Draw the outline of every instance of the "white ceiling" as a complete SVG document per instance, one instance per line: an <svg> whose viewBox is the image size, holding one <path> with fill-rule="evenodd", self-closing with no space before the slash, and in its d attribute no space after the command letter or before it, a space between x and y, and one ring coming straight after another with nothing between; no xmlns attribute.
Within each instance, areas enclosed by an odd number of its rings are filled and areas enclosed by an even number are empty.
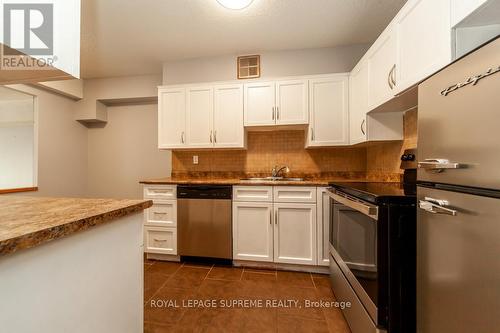
<svg viewBox="0 0 500 333"><path fill-rule="evenodd" d="M247 8L241 11L228 10L220 6L216 0L82 0L82 77L89 78L160 73L163 61L227 54L240 54L262 51L327 47L365 43L372 43L407 0L256 0Z"/></svg>

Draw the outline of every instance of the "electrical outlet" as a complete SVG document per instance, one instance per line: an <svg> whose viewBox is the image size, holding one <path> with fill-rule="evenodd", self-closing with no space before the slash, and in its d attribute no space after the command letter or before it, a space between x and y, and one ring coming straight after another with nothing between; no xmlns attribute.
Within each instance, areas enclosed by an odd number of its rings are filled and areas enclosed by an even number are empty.
<svg viewBox="0 0 500 333"><path fill-rule="evenodd" d="M194 155L193 158L193 163L194 165L198 165L199 164L199 160L197 155Z"/></svg>

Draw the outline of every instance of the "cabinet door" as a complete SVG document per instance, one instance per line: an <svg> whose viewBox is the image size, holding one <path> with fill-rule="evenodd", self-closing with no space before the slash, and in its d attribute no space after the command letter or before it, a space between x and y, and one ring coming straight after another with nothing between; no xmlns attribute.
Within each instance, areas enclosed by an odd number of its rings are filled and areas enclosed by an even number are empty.
<svg viewBox="0 0 500 333"><path fill-rule="evenodd" d="M258 82L244 85L244 126L256 126L275 125L275 82Z"/></svg>
<svg viewBox="0 0 500 333"><path fill-rule="evenodd" d="M171 227L177 227L177 204L176 200L155 200L152 207L149 208L144 211L145 215L145 220L144 222L146 226Z"/></svg>
<svg viewBox="0 0 500 333"><path fill-rule="evenodd" d="M175 228L154 227L150 226L146 226L144 229L145 234L144 237L144 251L147 253L166 254L173 255L177 255L177 229Z"/></svg>
<svg viewBox="0 0 500 333"><path fill-rule="evenodd" d="M451 62L452 50L450 24L450 0L409 0L397 16L396 22L398 56L397 77L397 92L404 90L426 78L428 76Z"/></svg>
<svg viewBox="0 0 500 333"><path fill-rule="evenodd" d="M185 146L185 129L186 113L185 102L186 96L184 88L169 89L163 88L159 88L158 113L158 144L160 149L180 148Z"/></svg>
<svg viewBox="0 0 500 333"><path fill-rule="evenodd" d="M213 89L210 87L194 87L190 88L187 88L186 124L187 134L186 140L188 148L202 148L213 147Z"/></svg>
<svg viewBox="0 0 500 333"><path fill-rule="evenodd" d="M308 91L308 80L288 80L286 81L280 81L276 83L276 124L281 125L308 124L309 120Z"/></svg>
<svg viewBox="0 0 500 333"><path fill-rule="evenodd" d="M244 148L244 142L243 108L243 85L236 84L234 85L215 86L214 91L214 130L213 139L215 147L224 148Z"/></svg>
<svg viewBox="0 0 500 333"><path fill-rule="evenodd" d="M274 205L275 222L274 239L274 261L278 263L287 263L309 265L316 265L317 250L316 245L316 205L310 204L298 204L278 203Z"/></svg>
<svg viewBox="0 0 500 333"><path fill-rule="evenodd" d="M380 105L394 97L395 89L396 89L394 84L395 80L394 73L397 70L396 65L397 50L396 35L392 26L389 26L376 41L374 45L370 50L367 58L368 70L368 111L374 109Z"/></svg>
<svg viewBox="0 0 500 333"><path fill-rule="evenodd" d="M327 193L327 188L318 188L317 195L317 239L318 261L318 265L325 266L329 266L329 250L330 216L330 198Z"/></svg>
<svg viewBox="0 0 500 333"><path fill-rule="evenodd" d="M366 133L366 115L368 107L368 76L367 63L364 61L357 65L350 75L349 101L350 117L350 144L355 144L365 142L367 138Z"/></svg>
<svg viewBox="0 0 500 333"><path fill-rule="evenodd" d="M245 260L271 262L273 261L273 218L272 203L242 202L233 202L233 258L236 260Z"/></svg>
<svg viewBox="0 0 500 333"><path fill-rule="evenodd" d="M336 75L331 77L315 79L309 81L310 101L309 105L310 115L310 125L307 146L325 146L348 145L349 140L348 89L348 75Z"/></svg>

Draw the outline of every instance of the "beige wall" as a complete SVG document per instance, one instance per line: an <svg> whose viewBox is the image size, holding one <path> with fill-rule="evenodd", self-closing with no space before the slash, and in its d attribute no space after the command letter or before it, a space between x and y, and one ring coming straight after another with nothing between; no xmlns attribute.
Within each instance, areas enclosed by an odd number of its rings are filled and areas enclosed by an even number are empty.
<svg viewBox="0 0 500 333"><path fill-rule="evenodd" d="M74 120L74 101L67 98L34 88L22 85L16 85L12 87L33 95L37 96L39 125L38 130L38 183L39 191L27 193L27 195L69 197L80 197L86 195L87 185L87 129Z"/></svg>
<svg viewBox="0 0 500 333"><path fill-rule="evenodd" d="M368 44L357 45L329 48L294 50L267 52L254 52L261 55L261 78L267 78L300 75L350 72L357 62L370 46ZM163 68L163 85L199 82L236 80L236 55L221 56L186 60L164 63Z"/></svg>
<svg viewBox="0 0 500 333"><path fill-rule="evenodd" d="M157 105L136 105L108 107L108 123L103 127L88 128L88 197L142 198L142 187L138 182L143 179L154 178L169 176L171 171L171 159L170 152L160 152L157 147Z"/></svg>

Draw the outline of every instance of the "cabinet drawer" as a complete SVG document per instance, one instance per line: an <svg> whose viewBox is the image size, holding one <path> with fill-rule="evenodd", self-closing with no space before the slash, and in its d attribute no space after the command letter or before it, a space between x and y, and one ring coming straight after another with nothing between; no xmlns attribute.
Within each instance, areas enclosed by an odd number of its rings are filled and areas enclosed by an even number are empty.
<svg viewBox="0 0 500 333"><path fill-rule="evenodd" d="M177 228L173 228L155 227L147 226L144 228L145 236L145 253L151 253L166 254L177 255Z"/></svg>
<svg viewBox="0 0 500 333"><path fill-rule="evenodd" d="M272 186L233 186L233 201L258 202L272 202L272 196L273 192L272 190Z"/></svg>
<svg viewBox="0 0 500 333"><path fill-rule="evenodd" d="M302 203L316 203L316 187L301 187L279 186L274 186L274 202L282 202L295 203L293 202Z"/></svg>
<svg viewBox="0 0 500 333"><path fill-rule="evenodd" d="M176 199L176 185L149 185L144 187L144 199Z"/></svg>
<svg viewBox="0 0 500 333"><path fill-rule="evenodd" d="M145 225L155 226L170 227L175 227L177 224L177 200L155 200L153 206L145 210Z"/></svg>

